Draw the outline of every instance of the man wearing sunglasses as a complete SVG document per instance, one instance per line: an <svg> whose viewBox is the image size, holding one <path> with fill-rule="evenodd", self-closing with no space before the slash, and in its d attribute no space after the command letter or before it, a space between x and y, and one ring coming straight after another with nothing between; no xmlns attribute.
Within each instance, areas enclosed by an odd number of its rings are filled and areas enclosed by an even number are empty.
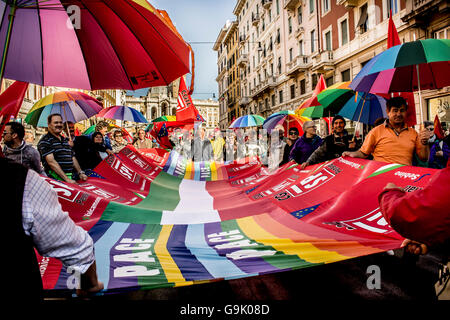
<svg viewBox="0 0 450 320"><path fill-rule="evenodd" d="M333 118L332 123L332 128L333 132L324 139L322 145L314 151L311 155L306 161L301 164L301 168L303 169L308 165L320 163L325 161L340 157L345 151L351 151L355 150L356 144L351 138L345 129L346 121L342 116L338 115Z"/></svg>

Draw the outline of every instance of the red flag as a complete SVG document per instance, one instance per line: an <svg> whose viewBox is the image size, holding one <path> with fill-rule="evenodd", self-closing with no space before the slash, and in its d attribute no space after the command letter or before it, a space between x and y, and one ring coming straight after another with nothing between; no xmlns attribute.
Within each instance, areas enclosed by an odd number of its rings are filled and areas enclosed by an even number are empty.
<svg viewBox="0 0 450 320"><path fill-rule="evenodd" d="M441 125L441 123L438 117L438 115L436 115L434 121L434 133L439 140L443 140L445 136L444 130L443 129Z"/></svg>
<svg viewBox="0 0 450 320"><path fill-rule="evenodd" d="M170 142L169 137L169 133L173 131L176 128L181 128L186 130L190 130L194 128L194 122L172 121L163 121L161 122L155 122L151 131L150 132L151 136L155 138L162 148L172 148L172 144Z"/></svg>
<svg viewBox="0 0 450 320"><path fill-rule="evenodd" d="M414 94L411 92L399 92L391 96L399 96L403 97L406 101L408 105L408 107L405 121L408 127L413 126L417 124ZM397 45L401 44L398 33L392 18L392 11L390 11L389 23L388 26L387 49Z"/></svg>
<svg viewBox="0 0 450 320"><path fill-rule="evenodd" d="M317 95L321 92L327 88L325 80L323 76L323 74L322 73L311 97L303 102L297 109L303 109L314 106L320 106L320 104L317 99Z"/></svg>
<svg viewBox="0 0 450 320"><path fill-rule="evenodd" d="M2 135L6 123L9 122L11 117L15 118L17 115L22 105L23 100L28 87L28 82L15 81L12 85L7 88L0 96L0 136Z"/></svg>
<svg viewBox="0 0 450 320"><path fill-rule="evenodd" d="M193 103L190 95L188 91L183 77L181 77L180 82L178 100L176 115L177 121L204 121L203 117L199 113L195 107Z"/></svg>

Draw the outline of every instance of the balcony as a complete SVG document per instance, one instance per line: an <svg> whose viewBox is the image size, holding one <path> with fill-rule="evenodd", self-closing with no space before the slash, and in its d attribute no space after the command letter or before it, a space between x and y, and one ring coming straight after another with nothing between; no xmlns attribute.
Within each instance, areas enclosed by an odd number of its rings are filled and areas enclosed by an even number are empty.
<svg viewBox="0 0 450 320"><path fill-rule="evenodd" d="M242 46L244 44L246 40L246 36L244 35L239 35L239 42Z"/></svg>
<svg viewBox="0 0 450 320"><path fill-rule="evenodd" d="M337 0L337 5L342 5L346 7L344 8L352 8L357 6L358 4L358 0Z"/></svg>
<svg viewBox="0 0 450 320"><path fill-rule="evenodd" d="M333 51L323 51L320 53L318 53L313 56L312 59L313 60L312 71L316 71L322 73L327 71L334 70L335 68L334 64Z"/></svg>
<svg viewBox="0 0 450 320"><path fill-rule="evenodd" d="M253 14L252 12L252 24L253 26L257 26L258 25L260 21L260 17L259 14Z"/></svg>
<svg viewBox="0 0 450 320"><path fill-rule="evenodd" d="M263 7L268 10L268 8L269 10L272 4L272 0L262 0L261 2Z"/></svg>
<svg viewBox="0 0 450 320"><path fill-rule="evenodd" d="M412 3L406 6L406 11L405 15L401 17L401 20L406 23L409 23L411 27L418 28L423 28L425 29L429 27L429 23L430 15L434 15L439 14L445 15L448 8L448 4L444 1L422 0L411 0Z"/></svg>
<svg viewBox="0 0 450 320"><path fill-rule="evenodd" d="M259 96L273 88L276 87L277 83L277 77L275 76L269 76L258 84L257 86L250 91L250 97L254 99Z"/></svg>
<svg viewBox="0 0 450 320"><path fill-rule="evenodd" d="M248 64L249 63L248 54L241 54L238 59L237 62L238 66L241 67L246 67Z"/></svg>
<svg viewBox="0 0 450 320"><path fill-rule="evenodd" d="M239 100L239 105L241 106L245 106L249 104L251 100L250 97L246 96L242 97L240 97Z"/></svg>
<svg viewBox="0 0 450 320"><path fill-rule="evenodd" d="M295 31L295 37L297 37L297 38L303 35L304 33L304 28L302 27L297 27L297 29Z"/></svg>
<svg viewBox="0 0 450 320"><path fill-rule="evenodd" d="M284 9L291 10L295 10L295 7L302 2L300 1L302 0L285 0L284 3Z"/></svg>
<svg viewBox="0 0 450 320"><path fill-rule="evenodd" d="M302 55L298 55L291 61L286 64L286 74L292 77L293 77L299 72L304 71L311 67L312 64L308 56Z"/></svg>

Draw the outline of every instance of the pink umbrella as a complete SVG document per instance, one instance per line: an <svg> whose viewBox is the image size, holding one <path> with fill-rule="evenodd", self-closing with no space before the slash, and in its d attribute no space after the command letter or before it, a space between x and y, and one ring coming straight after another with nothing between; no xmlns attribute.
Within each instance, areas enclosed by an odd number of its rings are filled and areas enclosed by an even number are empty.
<svg viewBox="0 0 450 320"><path fill-rule="evenodd" d="M168 18L145 1L139 0L13 0L0 2L0 50L8 53L3 56L0 72L4 70L4 77L45 86L54 86L92 90L117 88L132 90L148 87L166 85L183 75L189 72L189 59L190 47L180 36Z"/></svg>

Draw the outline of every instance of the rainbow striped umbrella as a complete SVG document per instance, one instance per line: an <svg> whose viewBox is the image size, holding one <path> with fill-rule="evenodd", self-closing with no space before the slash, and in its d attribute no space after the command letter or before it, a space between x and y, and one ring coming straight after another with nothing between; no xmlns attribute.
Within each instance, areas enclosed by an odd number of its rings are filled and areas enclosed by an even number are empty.
<svg viewBox="0 0 450 320"><path fill-rule="evenodd" d="M312 120L310 118L301 116L297 116L295 112L291 110L286 110L278 112L271 115L265 120L263 124L263 128L267 130L269 135L273 129L279 124L284 126L285 132L286 135L289 129L294 127L298 129L300 134L303 134L303 130L302 127L304 122Z"/></svg>
<svg viewBox="0 0 450 320"><path fill-rule="evenodd" d="M230 128L240 128L247 127L260 126L264 123L265 119L264 117L257 115L245 115L240 117L233 121L229 127Z"/></svg>
<svg viewBox="0 0 450 320"><path fill-rule="evenodd" d="M111 106L100 111L97 115L97 117L127 121L145 123L149 123L140 112L135 109L125 106Z"/></svg>
<svg viewBox="0 0 450 320"><path fill-rule="evenodd" d="M25 119L25 122L36 127L47 127L47 118L50 114L54 114L58 113L62 115L63 121L70 121L74 123L87 119L95 115L102 110L102 104L96 99L82 92L74 91L61 91L63 92L58 92L48 95L37 102L33 106L30 110Z"/></svg>
<svg viewBox="0 0 450 320"><path fill-rule="evenodd" d="M179 34L165 11L157 10L145 0L4 0L0 2L0 51L7 53L3 60L5 78L38 84L44 86L55 86L93 90L117 88L131 90L150 87L167 85L181 76L189 72L190 47Z"/></svg>

